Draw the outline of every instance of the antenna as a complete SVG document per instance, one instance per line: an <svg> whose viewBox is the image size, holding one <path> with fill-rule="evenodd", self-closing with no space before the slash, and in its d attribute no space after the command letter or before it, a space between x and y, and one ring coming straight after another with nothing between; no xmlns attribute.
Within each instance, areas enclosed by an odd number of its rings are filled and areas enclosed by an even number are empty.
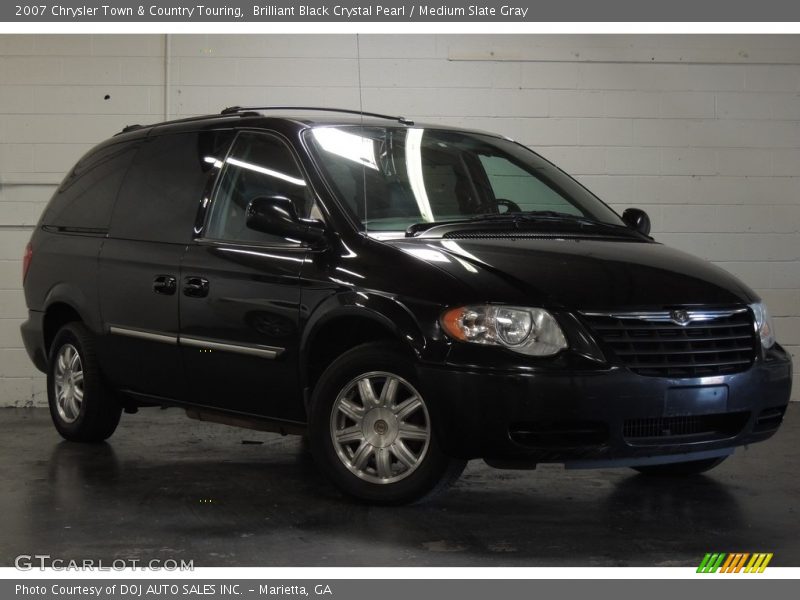
<svg viewBox="0 0 800 600"><path fill-rule="evenodd" d="M362 76L361 62L360 41L360 34L356 33L357 64L358 87L359 97L359 110L362 116L362 125L363 123L363 99Z"/></svg>
<svg viewBox="0 0 800 600"><path fill-rule="evenodd" d="M364 116L363 107L363 97L362 74L361 63L360 40L360 34L356 32L357 67L358 82L359 108L361 112L360 121L360 127L363 139ZM366 166L362 164L362 182L364 226L365 233L368 233L368 213L367 198L366 175Z"/></svg>

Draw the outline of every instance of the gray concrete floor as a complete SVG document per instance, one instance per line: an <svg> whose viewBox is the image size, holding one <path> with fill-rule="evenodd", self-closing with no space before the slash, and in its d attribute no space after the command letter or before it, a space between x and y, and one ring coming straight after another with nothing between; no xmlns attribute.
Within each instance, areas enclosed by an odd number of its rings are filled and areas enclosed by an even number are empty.
<svg viewBox="0 0 800 600"><path fill-rule="evenodd" d="M768 442L741 450L711 474L683 480L653 481L628 470L566 471L548 466L532 472L494 470L474 460L451 492L428 505L396 508L375 508L348 502L316 471L301 440L187 420L179 410L146 409L135 415L124 415L119 429L106 445L81 445L63 442L52 427L46 409L0 409L0 565L10 567L18 554L44 553L67 559L193 559L196 566L520 566L524 565L631 566L696 565L706 551L775 552L772 565L800 566L799 480L797 476L800 406L793 405L780 432Z"/></svg>

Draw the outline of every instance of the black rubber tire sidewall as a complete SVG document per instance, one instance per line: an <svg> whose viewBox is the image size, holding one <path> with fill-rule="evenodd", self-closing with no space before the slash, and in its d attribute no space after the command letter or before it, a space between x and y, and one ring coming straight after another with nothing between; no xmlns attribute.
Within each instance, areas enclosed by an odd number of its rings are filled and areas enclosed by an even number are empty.
<svg viewBox="0 0 800 600"><path fill-rule="evenodd" d="M67 440L79 442L101 442L111 436L119 423L121 412L121 407L112 394L108 393L103 381L96 356L93 336L83 324L75 322L66 325L58 331L50 348L47 375L47 390L50 413L55 427L61 436ZM61 347L68 343L72 344L80 355L84 380L84 396L80 414L73 423L66 423L57 412L54 381L55 359Z"/></svg>
<svg viewBox="0 0 800 600"><path fill-rule="evenodd" d="M393 505L410 503L429 498L441 491L456 479L463 469L466 462L449 458L439 449L433 425L431 440L425 457L415 472L403 479L391 484L377 484L362 480L348 470L338 456L330 436L330 414L335 400L342 388L359 375L372 371L386 371L400 376L420 391L419 383L413 363L397 344L376 342L359 346L345 353L328 367L318 381L312 395L309 428L311 450L316 462L341 490L359 500L375 504ZM431 398L424 397L430 419L435 412L431 408Z"/></svg>

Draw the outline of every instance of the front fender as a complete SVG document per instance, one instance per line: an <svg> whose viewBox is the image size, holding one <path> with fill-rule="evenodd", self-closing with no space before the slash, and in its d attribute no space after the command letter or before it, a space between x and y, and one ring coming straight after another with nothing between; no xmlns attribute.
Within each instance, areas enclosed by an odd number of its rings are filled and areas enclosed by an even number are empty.
<svg viewBox="0 0 800 600"><path fill-rule="evenodd" d="M344 318L357 318L370 320L382 326L395 335L399 341L405 344L419 357L424 354L427 344L426 336L412 312L401 302L394 298L374 292L346 291L331 296L315 307L305 324L301 338L300 350L301 356L305 357L319 332L334 320Z"/></svg>

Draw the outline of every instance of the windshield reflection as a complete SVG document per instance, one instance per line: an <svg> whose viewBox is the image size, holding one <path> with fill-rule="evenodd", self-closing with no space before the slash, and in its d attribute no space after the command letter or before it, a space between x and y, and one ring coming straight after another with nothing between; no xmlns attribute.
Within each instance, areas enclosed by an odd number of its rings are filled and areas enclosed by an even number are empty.
<svg viewBox="0 0 800 600"><path fill-rule="evenodd" d="M324 174L344 205L370 233L403 231L414 224L436 223L488 216L544 214L583 218L617 226L624 224L613 211L574 180L553 165L526 148L508 140L488 135L419 127L320 126L310 130L308 136Z"/></svg>

